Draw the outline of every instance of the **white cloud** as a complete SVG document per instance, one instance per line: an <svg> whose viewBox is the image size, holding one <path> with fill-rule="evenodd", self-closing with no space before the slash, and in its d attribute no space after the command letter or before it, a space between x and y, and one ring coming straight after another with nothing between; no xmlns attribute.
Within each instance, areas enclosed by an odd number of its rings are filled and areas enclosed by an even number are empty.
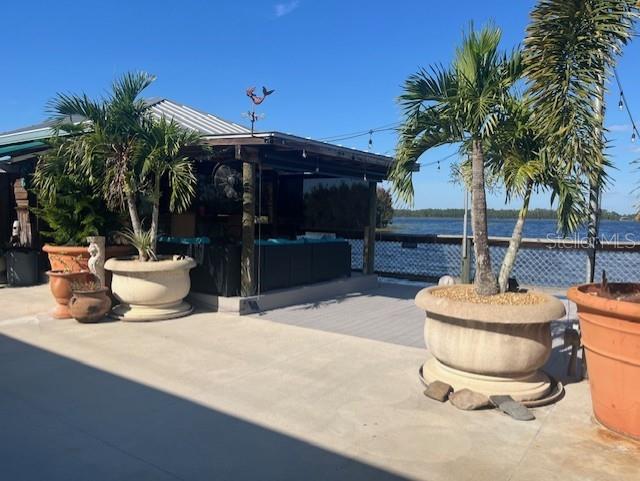
<svg viewBox="0 0 640 481"><path fill-rule="evenodd" d="M631 125L629 124L614 124L606 127L611 132L630 132L631 130Z"/></svg>
<svg viewBox="0 0 640 481"><path fill-rule="evenodd" d="M277 17L281 17L287 15L297 9L299 5L299 0L293 0L286 3L279 3L275 4L274 8L274 12Z"/></svg>

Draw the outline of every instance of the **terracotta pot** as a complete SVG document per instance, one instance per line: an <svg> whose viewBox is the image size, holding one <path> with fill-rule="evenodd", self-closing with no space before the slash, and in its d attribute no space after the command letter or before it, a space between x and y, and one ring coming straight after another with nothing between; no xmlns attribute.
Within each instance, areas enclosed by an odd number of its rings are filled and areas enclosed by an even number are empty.
<svg viewBox="0 0 640 481"><path fill-rule="evenodd" d="M640 304L604 298L593 294L600 286L596 284L588 284L570 288L567 294L568 298L577 304L582 342L585 347L592 401L595 417L605 426L620 433L640 440ZM610 283L610 287L614 290L640 293L640 284L618 284Z"/></svg>
<svg viewBox="0 0 640 481"><path fill-rule="evenodd" d="M114 296L120 304L113 309L112 315L123 320L132 321L146 321L167 319L185 316L191 312L192 308L184 299L190 291L190 280L189 271L197 265L192 258L176 258L166 257L156 261L142 262L132 258L113 258L106 261L105 268L113 274L111 289Z"/></svg>
<svg viewBox="0 0 640 481"><path fill-rule="evenodd" d="M446 286L425 288L417 294L415 303L427 312L424 332L426 345L433 357L423 365L423 376L428 383L437 380L446 382L456 389L466 388L488 395L511 395L515 400L526 401L538 399L549 393L551 386L549 377L539 370L547 361L551 352L550 322L565 315L564 304L553 296L535 292L543 300L537 305L500 305L471 303L433 295L433 291L453 288Z"/></svg>
<svg viewBox="0 0 640 481"><path fill-rule="evenodd" d="M94 291L78 290L74 291L69 303L69 312L73 318L82 323L93 323L98 322L104 318L111 309L111 300L108 294L110 289L103 287Z"/></svg>
<svg viewBox="0 0 640 481"><path fill-rule="evenodd" d="M56 271L79 272L88 270L88 261L90 257L87 246L57 246L49 244L45 244L43 250L48 256L52 271ZM133 250L132 246L124 245L112 245L106 247L105 258L121 257L130 254ZM108 288L110 285L111 278L108 274L105 281Z"/></svg>
<svg viewBox="0 0 640 481"><path fill-rule="evenodd" d="M49 283L51 291L57 304L52 313L53 317L59 319L65 319L71 317L68 307L71 298L73 294L72 285L75 282L88 282L93 276L89 271L77 272L47 271L49 278Z"/></svg>

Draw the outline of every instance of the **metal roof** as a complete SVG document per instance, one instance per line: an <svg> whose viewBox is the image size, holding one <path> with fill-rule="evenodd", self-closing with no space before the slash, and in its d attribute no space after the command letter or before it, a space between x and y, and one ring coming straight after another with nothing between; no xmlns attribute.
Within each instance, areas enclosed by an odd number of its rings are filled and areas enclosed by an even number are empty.
<svg viewBox="0 0 640 481"><path fill-rule="evenodd" d="M250 129L233 122L228 121L221 118L205 112L197 110L189 106L164 98L147 100L152 115L158 118L162 117L173 119L184 127L198 132L204 136L250 133Z"/></svg>
<svg viewBox="0 0 640 481"><path fill-rule="evenodd" d="M149 107L151 113L155 118L165 117L174 120L184 127L198 132L204 136L217 135L251 133L248 128L205 112L200 111L186 105L164 98L153 98L145 101ZM0 133L0 145L6 145L50 138L54 132L55 120L48 120L41 123L6 132ZM82 117L75 117L70 118L75 124L83 121Z"/></svg>

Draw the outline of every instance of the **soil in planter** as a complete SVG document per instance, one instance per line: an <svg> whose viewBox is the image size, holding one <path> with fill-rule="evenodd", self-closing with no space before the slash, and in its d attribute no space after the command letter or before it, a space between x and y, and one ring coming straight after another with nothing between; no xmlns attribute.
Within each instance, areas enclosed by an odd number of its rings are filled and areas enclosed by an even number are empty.
<svg viewBox="0 0 640 481"><path fill-rule="evenodd" d="M640 303L640 284L628 283L609 283L607 280L606 273L603 269L602 278L602 282L599 284L594 284L587 286L584 292L589 295L594 295L604 298L627 302Z"/></svg>
<svg viewBox="0 0 640 481"><path fill-rule="evenodd" d="M477 294L473 285L456 285L441 289L437 289L431 292L432 296L445 298L462 302L466 302L478 304L505 305L531 305L540 304L546 302L545 298L537 294L529 292L509 292L488 296L482 296Z"/></svg>

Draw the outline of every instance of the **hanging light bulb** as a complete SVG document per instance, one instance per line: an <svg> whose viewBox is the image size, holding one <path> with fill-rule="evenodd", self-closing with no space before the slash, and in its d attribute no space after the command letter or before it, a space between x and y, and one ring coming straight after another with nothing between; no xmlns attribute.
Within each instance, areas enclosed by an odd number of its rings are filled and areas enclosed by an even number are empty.
<svg viewBox="0 0 640 481"><path fill-rule="evenodd" d="M621 91L618 106L618 108L621 110L623 110L624 104L622 92Z"/></svg>
<svg viewBox="0 0 640 481"><path fill-rule="evenodd" d="M636 140L636 134L635 130L634 130L631 137L631 141L633 144Z"/></svg>
<svg viewBox="0 0 640 481"><path fill-rule="evenodd" d="M366 170L363 177L364 182L365 180L365 182L367 181L367 177Z"/></svg>
<svg viewBox="0 0 640 481"><path fill-rule="evenodd" d="M315 172L318 173L320 172L319 165L319 159L316 160L316 165Z"/></svg>
<svg viewBox="0 0 640 481"><path fill-rule="evenodd" d="M372 148L373 142L372 136L373 134L373 130L371 130L370 129L369 134L368 148L369 152Z"/></svg>
<svg viewBox="0 0 640 481"><path fill-rule="evenodd" d="M303 149L302 154L302 156L305 160L307 157L306 149Z"/></svg>
<svg viewBox="0 0 640 481"><path fill-rule="evenodd" d="M439 172L440 168L440 161L438 161L437 164L437 169Z"/></svg>

